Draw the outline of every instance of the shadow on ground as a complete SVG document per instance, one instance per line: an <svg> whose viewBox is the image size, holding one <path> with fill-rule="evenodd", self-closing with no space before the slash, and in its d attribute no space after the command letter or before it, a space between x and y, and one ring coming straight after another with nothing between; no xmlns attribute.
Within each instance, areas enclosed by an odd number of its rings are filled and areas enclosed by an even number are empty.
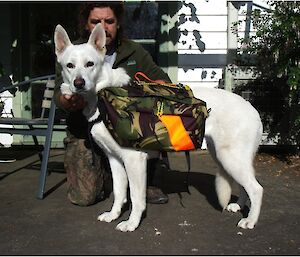
<svg viewBox="0 0 300 257"><path fill-rule="evenodd" d="M146 217L142 221L139 228L131 233L122 233L115 230L117 224L128 217L129 213L126 208L119 219L110 223L98 222L97 217L100 213L110 210L113 202L112 194L105 200L88 207L81 207L71 204L68 200L66 194L67 190L66 175L63 170L63 155L60 150L51 152L50 165L53 171L47 178L47 191L52 190L44 200L36 200L39 175L39 163L38 156L30 156L12 163L0 163L0 239L0 254L5 255L300 255L299 229L300 197L300 166L299 156L287 157L289 161L283 161L275 156L259 153L255 160L255 166L257 173L257 178L264 188L264 196L260 219L254 230L243 230L236 227L237 222L245 215L241 213L235 213L221 212L214 188L214 175L217 170L217 166L206 151L192 153L191 158L191 171L187 180L186 163L184 155L175 155L170 158L172 171L164 170L162 183L163 189L169 196L169 203L161 205L147 205ZM233 200L236 200L237 190L233 188Z"/></svg>

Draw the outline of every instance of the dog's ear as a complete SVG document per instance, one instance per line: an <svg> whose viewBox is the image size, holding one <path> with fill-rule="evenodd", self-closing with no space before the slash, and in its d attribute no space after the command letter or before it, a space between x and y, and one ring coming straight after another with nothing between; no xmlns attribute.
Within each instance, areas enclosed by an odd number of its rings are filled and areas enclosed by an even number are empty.
<svg viewBox="0 0 300 257"><path fill-rule="evenodd" d="M105 47L106 39L106 35L105 31L100 23L98 23L94 28L89 38L88 43L92 45L96 50L102 53L105 53L106 49Z"/></svg>
<svg viewBox="0 0 300 257"><path fill-rule="evenodd" d="M72 45L68 35L64 28L60 25L57 25L55 29L54 35L55 49L56 56L59 57L64 51L68 46Z"/></svg>

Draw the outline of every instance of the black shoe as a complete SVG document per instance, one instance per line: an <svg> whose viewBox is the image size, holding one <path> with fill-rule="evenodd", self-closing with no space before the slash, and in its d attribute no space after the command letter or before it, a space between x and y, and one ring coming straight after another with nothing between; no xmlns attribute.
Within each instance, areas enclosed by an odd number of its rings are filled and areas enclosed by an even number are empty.
<svg viewBox="0 0 300 257"><path fill-rule="evenodd" d="M146 196L146 202L152 204L164 204L168 202L168 200L169 200L167 195L163 193L161 189L153 186L149 186L147 187Z"/></svg>

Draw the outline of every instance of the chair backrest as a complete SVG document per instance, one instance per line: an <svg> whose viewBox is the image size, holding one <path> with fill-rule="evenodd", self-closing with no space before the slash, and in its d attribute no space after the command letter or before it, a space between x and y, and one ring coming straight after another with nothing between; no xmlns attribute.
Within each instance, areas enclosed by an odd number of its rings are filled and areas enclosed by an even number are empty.
<svg viewBox="0 0 300 257"><path fill-rule="evenodd" d="M53 79L48 79L47 83L46 84L46 89L45 87L42 103L42 110L41 117L44 118L46 114L48 109L50 109L52 101L53 101L54 91L55 83Z"/></svg>

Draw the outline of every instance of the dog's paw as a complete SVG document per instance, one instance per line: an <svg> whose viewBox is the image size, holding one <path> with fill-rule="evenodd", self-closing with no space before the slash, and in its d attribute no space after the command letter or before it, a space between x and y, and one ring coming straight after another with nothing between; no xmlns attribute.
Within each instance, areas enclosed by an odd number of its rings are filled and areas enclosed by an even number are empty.
<svg viewBox="0 0 300 257"><path fill-rule="evenodd" d="M244 218L240 220L238 224L238 227L240 227L244 229L253 229L255 225L255 222L252 220L248 218Z"/></svg>
<svg viewBox="0 0 300 257"><path fill-rule="evenodd" d="M71 90L70 91L70 86L66 83L62 83L60 87L61 93L64 95L71 95L73 94Z"/></svg>
<svg viewBox="0 0 300 257"><path fill-rule="evenodd" d="M124 221L120 223L116 226L116 230L118 230L122 232L131 232L133 231L138 227L139 223L134 222L127 220L128 221Z"/></svg>
<svg viewBox="0 0 300 257"><path fill-rule="evenodd" d="M115 85L113 86L120 87L126 85L129 83L130 79L129 75L126 73L125 69L121 68L118 68L114 70L115 75L114 77L115 83L114 83Z"/></svg>
<svg viewBox="0 0 300 257"><path fill-rule="evenodd" d="M109 212L106 212L102 213L102 214L98 216L97 220L100 221L108 222L108 223L118 218L120 214L121 213Z"/></svg>
<svg viewBox="0 0 300 257"><path fill-rule="evenodd" d="M101 82L96 83L96 90L95 88L96 92L102 91L101 90L110 86L111 86L110 82L104 79L100 81Z"/></svg>
<svg viewBox="0 0 300 257"><path fill-rule="evenodd" d="M239 204L235 203L230 203L226 208L227 211L235 213L241 210L241 208Z"/></svg>

